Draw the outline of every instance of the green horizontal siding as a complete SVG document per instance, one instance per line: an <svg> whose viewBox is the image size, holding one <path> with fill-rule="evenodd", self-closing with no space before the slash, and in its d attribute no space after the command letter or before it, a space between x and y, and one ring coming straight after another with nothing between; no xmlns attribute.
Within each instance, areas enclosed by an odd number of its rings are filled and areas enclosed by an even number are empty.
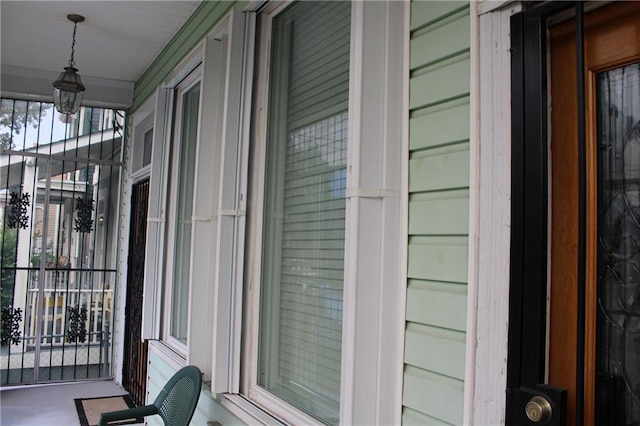
<svg viewBox="0 0 640 426"><path fill-rule="evenodd" d="M464 380L465 354L465 334L461 332L448 330L414 323L408 323L406 331L405 351L406 355L405 363L430 371L437 371L444 375L461 380Z"/></svg>
<svg viewBox="0 0 640 426"><path fill-rule="evenodd" d="M466 307L467 301L465 285L414 279L409 279L406 314L407 321L453 330L464 331L466 323Z"/></svg>
<svg viewBox="0 0 640 426"><path fill-rule="evenodd" d="M434 29L428 34L413 39L410 44L410 66L414 70L442 60L444 58L450 57L468 51L469 49L470 30L469 15L466 14L452 22ZM438 43L433 43L432 40L438 40Z"/></svg>
<svg viewBox="0 0 640 426"><path fill-rule="evenodd" d="M462 381L454 379L418 368L407 366L405 370L403 392L403 404L408 407L416 411L423 413L447 423L456 424L462 424L463 416L463 401L464 389Z"/></svg>
<svg viewBox="0 0 640 426"><path fill-rule="evenodd" d="M188 20L170 41L150 66L136 82L134 90L134 98L132 110L134 111L146 101L155 91L160 84L170 79L172 73L178 65L205 37L215 26L234 6L236 2L232 1L203 1ZM236 7L242 8L246 1Z"/></svg>
<svg viewBox="0 0 640 426"><path fill-rule="evenodd" d="M464 188L468 188L469 184L469 157L468 144L462 146L457 146L456 149L449 149L437 152L421 152L420 155L431 154L436 154L428 156L412 158L409 165L409 192L436 191Z"/></svg>
<svg viewBox="0 0 640 426"><path fill-rule="evenodd" d="M409 218L409 233L412 235L468 235L468 216L469 212L468 193L467 189L458 191L452 191L433 193L419 194L412 196L410 201ZM428 216L430 220L424 220L424 216Z"/></svg>
<svg viewBox="0 0 640 426"><path fill-rule="evenodd" d="M449 1L417 0L412 3L411 14L411 31L415 31L421 28L438 22L462 10L466 10L468 6L466 1Z"/></svg>
<svg viewBox="0 0 640 426"><path fill-rule="evenodd" d="M421 74L411 79L410 84L410 108L413 109L437 104L469 94L470 86L470 60L465 52L465 57L429 72Z"/></svg>
<svg viewBox="0 0 640 426"><path fill-rule="evenodd" d="M218 402L211 393L209 389L203 389L200 397L199 402L193 417L191 424L196 425L207 425L207 422L214 418L219 424L227 426L236 426L247 425L232 414Z"/></svg>
<svg viewBox="0 0 640 426"><path fill-rule="evenodd" d="M461 424L463 419L465 360L469 217L470 77L470 19L468 2L450 1L413 1L411 5L409 135L409 218L408 276L405 347L405 363L402 424Z"/></svg>
<svg viewBox="0 0 640 426"><path fill-rule="evenodd" d="M450 108L442 109L420 115L414 115L410 120L410 150L416 150L430 148L469 140L469 126L467 125L470 114L468 100L464 98L464 103Z"/></svg>
<svg viewBox="0 0 640 426"><path fill-rule="evenodd" d="M466 240L462 243L451 238L452 241L433 241L428 237L411 237L409 241L408 259L409 263L408 272L408 277L427 280L442 281L460 283L465 283L467 280L467 267L468 263L467 258L467 244Z"/></svg>
<svg viewBox="0 0 640 426"><path fill-rule="evenodd" d="M406 407L404 408L402 415L402 424L409 426L442 426L446 424L444 421L425 415L419 412Z"/></svg>

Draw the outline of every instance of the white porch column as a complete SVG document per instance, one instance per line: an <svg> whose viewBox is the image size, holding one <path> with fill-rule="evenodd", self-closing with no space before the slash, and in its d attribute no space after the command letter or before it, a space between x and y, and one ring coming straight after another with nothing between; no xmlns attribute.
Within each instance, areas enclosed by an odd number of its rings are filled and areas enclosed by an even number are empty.
<svg viewBox="0 0 640 426"><path fill-rule="evenodd" d="M32 233L33 217L36 213L35 205L36 195L36 186L38 174L38 167L35 166L35 158L30 158L25 161L23 169L23 183L22 194L29 194L31 206L30 211L30 216L25 229L18 228L17 241L17 250L16 267L22 268L31 266L30 253L30 242ZM27 310L28 302L27 304L28 281L29 271L24 269L17 269L15 274L14 295L14 300L13 307L22 309L24 325L26 322Z"/></svg>

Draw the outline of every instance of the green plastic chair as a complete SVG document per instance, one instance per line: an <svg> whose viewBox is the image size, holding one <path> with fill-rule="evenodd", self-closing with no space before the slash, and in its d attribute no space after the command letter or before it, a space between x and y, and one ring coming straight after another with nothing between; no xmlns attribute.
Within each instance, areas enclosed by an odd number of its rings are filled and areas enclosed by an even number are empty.
<svg viewBox="0 0 640 426"><path fill-rule="evenodd" d="M143 417L157 414L161 416L166 426L187 426L195 412L202 386L202 378L200 370L194 366L186 366L176 372L163 388L153 404L124 410L102 413L98 426L105 426L111 422L135 419L139 422L143 422Z"/></svg>

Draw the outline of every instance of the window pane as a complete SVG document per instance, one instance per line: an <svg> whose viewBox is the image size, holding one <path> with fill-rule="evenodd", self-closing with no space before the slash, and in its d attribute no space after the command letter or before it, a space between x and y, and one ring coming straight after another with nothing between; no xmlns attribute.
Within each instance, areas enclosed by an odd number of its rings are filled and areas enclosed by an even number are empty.
<svg viewBox="0 0 640 426"><path fill-rule="evenodd" d="M597 74L598 160L598 291L597 341L597 424L618 425L640 424L640 62Z"/></svg>
<svg viewBox="0 0 640 426"><path fill-rule="evenodd" d="M144 136L143 145L142 165L143 167L151 164L152 147L153 139L153 128L145 132Z"/></svg>
<svg viewBox="0 0 640 426"><path fill-rule="evenodd" d="M191 239L191 225L193 205L195 160L196 148L200 85L199 83L183 95L181 143L178 149L179 161L177 195L177 210L176 215L174 272L171 311L171 335L186 344L187 338L188 305L189 293L189 274Z"/></svg>
<svg viewBox="0 0 640 426"><path fill-rule="evenodd" d="M350 19L350 4L346 2L300 2L289 7L273 21L271 88L268 146L259 357L259 384L296 407L327 423L334 424L339 422L342 327L346 169L347 156Z"/></svg>

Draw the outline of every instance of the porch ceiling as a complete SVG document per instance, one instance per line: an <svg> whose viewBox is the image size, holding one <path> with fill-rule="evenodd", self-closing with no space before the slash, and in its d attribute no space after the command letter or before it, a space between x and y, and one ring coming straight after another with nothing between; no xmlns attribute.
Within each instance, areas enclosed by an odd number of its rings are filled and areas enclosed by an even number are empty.
<svg viewBox="0 0 640 426"><path fill-rule="evenodd" d="M83 15L87 20L78 24L76 41L75 62L87 90L85 97L89 102L98 105L125 106L128 97L132 95L133 83L140 77L196 8L201 1L27 1L1 0L0 5L0 28L2 77L1 86L3 96L34 95L45 100L51 100L51 84L68 63L71 47L73 24L65 17L71 13Z"/></svg>

